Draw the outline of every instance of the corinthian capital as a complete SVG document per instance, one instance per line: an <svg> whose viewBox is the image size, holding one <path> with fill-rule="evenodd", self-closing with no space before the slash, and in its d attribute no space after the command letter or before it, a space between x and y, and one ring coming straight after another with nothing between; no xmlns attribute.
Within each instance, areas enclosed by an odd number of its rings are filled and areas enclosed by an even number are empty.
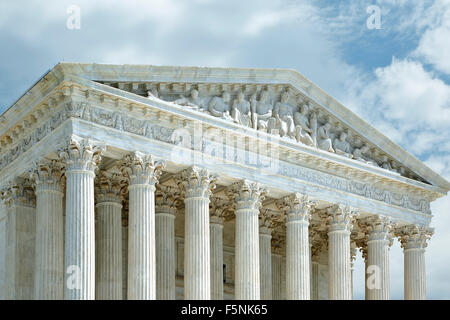
<svg viewBox="0 0 450 320"><path fill-rule="evenodd" d="M181 192L185 194L185 198L200 197L204 198L208 198L211 194L211 190L215 188L216 176L212 174L206 169L196 167L192 166L182 171L175 179L180 188Z"/></svg>
<svg viewBox="0 0 450 320"><path fill-rule="evenodd" d="M273 230L283 225L284 221L284 217L277 211L265 208L260 210L259 222L260 228L259 227L260 233L271 234Z"/></svg>
<svg viewBox="0 0 450 320"><path fill-rule="evenodd" d="M52 190L62 192L64 185L64 164L59 160L53 160L43 159L36 163L35 163L33 168L30 172L30 179L34 184L37 192L45 190Z"/></svg>
<svg viewBox="0 0 450 320"><path fill-rule="evenodd" d="M400 239L401 247L406 250L409 249L423 249L427 247L427 242L431 237L434 233L434 229L429 227L424 226L412 225L407 225L396 230L396 234Z"/></svg>
<svg viewBox="0 0 450 320"><path fill-rule="evenodd" d="M68 144L60 150L60 157L66 162L66 171L77 170L90 171L93 173L96 169L101 159L101 154L105 149L105 145L95 142L90 139L86 139L82 138L72 135L69 140Z"/></svg>
<svg viewBox="0 0 450 320"><path fill-rule="evenodd" d="M210 206L210 211L211 215L210 220L211 223L215 223L222 224L224 219L225 220L229 219L231 218L233 214L232 207L232 203L226 199L214 196L211 197Z"/></svg>
<svg viewBox="0 0 450 320"><path fill-rule="evenodd" d="M341 204L337 204L327 209L327 220L329 231L344 231L351 232L353 228L354 223L359 214L355 209L349 206Z"/></svg>
<svg viewBox="0 0 450 320"><path fill-rule="evenodd" d="M159 184L156 189L155 198L155 205L157 213L168 213L174 215L176 214L177 206L179 205L180 199L181 194L180 193L179 188L171 186L163 185Z"/></svg>
<svg viewBox="0 0 450 320"><path fill-rule="evenodd" d="M126 178L119 173L113 172L107 172L102 170L96 177L95 191L98 203L111 202L122 203L124 194L126 189Z"/></svg>
<svg viewBox="0 0 450 320"><path fill-rule="evenodd" d="M126 156L122 161L120 165L120 168L125 177L129 178L129 185L150 185L154 186L157 182L165 166L164 161L155 161L152 155L145 154L136 151Z"/></svg>
<svg viewBox="0 0 450 320"><path fill-rule="evenodd" d="M373 215L365 219L362 223L365 227L368 237L368 241L383 240L388 241L390 246L392 245L393 237L393 223L391 218L385 216L379 215Z"/></svg>
<svg viewBox="0 0 450 320"><path fill-rule="evenodd" d="M311 218L311 210L315 207L315 203L311 201L308 196L300 193L294 193L290 195L283 198L276 203L280 210L285 213L287 222L294 221L302 221L309 222Z"/></svg>
<svg viewBox="0 0 450 320"><path fill-rule="evenodd" d="M261 203L264 199L267 192L266 189L263 188L257 183L246 180L242 180L233 184L227 189L227 193L230 199L236 201L236 210L245 209L252 209L259 210L261 206Z"/></svg>
<svg viewBox="0 0 450 320"><path fill-rule="evenodd" d="M31 183L29 179L15 178L10 181L2 188L0 192L3 203L8 207L18 205L34 207L35 205L35 200L34 191Z"/></svg>

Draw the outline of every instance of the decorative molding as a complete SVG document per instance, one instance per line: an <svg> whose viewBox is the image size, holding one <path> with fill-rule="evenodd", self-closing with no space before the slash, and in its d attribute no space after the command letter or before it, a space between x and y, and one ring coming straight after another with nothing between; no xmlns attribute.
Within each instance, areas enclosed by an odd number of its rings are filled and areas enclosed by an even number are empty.
<svg viewBox="0 0 450 320"><path fill-rule="evenodd" d="M285 213L287 222L299 220L300 221L304 221L309 223L311 216L311 212L315 207L315 202L310 201L309 196L304 194L298 193L294 193L276 202L277 205L280 210Z"/></svg>
<svg viewBox="0 0 450 320"><path fill-rule="evenodd" d="M52 190L58 192L64 192L65 177L64 173L65 167L64 163L60 160L50 159L41 159L35 163L29 174L31 180L35 188L36 192Z"/></svg>
<svg viewBox="0 0 450 320"><path fill-rule="evenodd" d="M159 184L156 186L155 199L155 213L165 213L175 215L177 211L177 207L180 205L181 195L180 190L176 187Z"/></svg>
<svg viewBox="0 0 450 320"><path fill-rule="evenodd" d="M399 228L395 232L399 238L401 246L404 250L415 249L424 249L427 247L427 243L431 238L434 233L434 229L429 227L414 225L409 225Z"/></svg>
<svg viewBox="0 0 450 320"><path fill-rule="evenodd" d="M227 189L227 194L231 201L235 201L236 205L236 211L238 210L245 209L258 210L262 207L262 202L265 198L266 193L267 195L267 190L261 187L259 183L250 181L245 179L234 183L229 187Z"/></svg>
<svg viewBox="0 0 450 320"><path fill-rule="evenodd" d="M12 207L18 205L30 207L35 207L36 203L35 192L34 193L32 182L28 179L18 178L14 178L5 185L0 191L1 200L6 207Z"/></svg>
<svg viewBox="0 0 450 320"><path fill-rule="evenodd" d="M149 120L143 120L134 118L128 115L92 106L85 102L72 102L65 103L62 109L58 111L42 125L25 138L12 149L7 152L0 160L0 170L5 167L38 142L66 120L70 118L78 118L122 131L140 135L145 137L172 144L176 143L173 139L173 133L175 129L169 127L154 123ZM300 166L296 167L288 166L280 160L278 174L294 177L300 179L326 187L332 188L349 193L401 207L426 214L431 214L430 207L430 199L420 198L374 186L370 183L365 183L344 178Z"/></svg>
<svg viewBox="0 0 450 320"><path fill-rule="evenodd" d="M179 187L182 194L185 198L194 198L198 197L203 198L208 198L212 194L212 190L216 187L215 183L216 179L216 175L212 174L206 169L193 166L183 170L176 176L174 178Z"/></svg>
<svg viewBox="0 0 450 320"><path fill-rule="evenodd" d="M129 182L129 188L133 185L148 185L153 186L157 183L160 176L165 166L164 161L155 161L152 155L144 154L140 152L136 151L128 155L123 159L119 165L122 172Z"/></svg>
<svg viewBox="0 0 450 320"><path fill-rule="evenodd" d="M351 232L353 228L353 224L355 223L356 219L359 215L356 209L346 205L340 203L332 206L327 210L327 215L326 219L329 228L328 232L338 231L342 231Z"/></svg>
<svg viewBox="0 0 450 320"><path fill-rule="evenodd" d="M98 165L100 162L102 153L106 148L104 144L96 142L88 138L88 139L81 138L74 135L71 135L67 144L67 145L60 149L59 155L61 159L65 162L66 169L66 173L72 170L76 171L79 170L91 172L93 174L98 169Z"/></svg>
<svg viewBox="0 0 450 320"><path fill-rule="evenodd" d="M121 173L115 172L108 172L104 170L100 170L99 174L96 176L95 183L95 192L97 203L112 202L119 203L121 206L124 199L124 195L126 192L126 184L127 180Z"/></svg>

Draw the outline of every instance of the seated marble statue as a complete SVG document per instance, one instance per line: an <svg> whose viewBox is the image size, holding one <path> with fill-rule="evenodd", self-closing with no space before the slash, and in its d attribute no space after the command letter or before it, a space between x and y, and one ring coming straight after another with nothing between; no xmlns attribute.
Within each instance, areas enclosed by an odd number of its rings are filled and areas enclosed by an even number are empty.
<svg viewBox="0 0 450 320"><path fill-rule="evenodd" d="M231 112L231 116L233 119L233 121L242 125L250 127L251 125L251 109L250 102L246 101L244 98L244 93L240 91L239 93L238 91L237 97L233 102Z"/></svg>
<svg viewBox="0 0 450 320"><path fill-rule="evenodd" d="M272 115L272 104L268 101L269 95L267 89L261 92L260 100L256 102L255 110L255 114L256 114L255 118L257 125L257 129L260 130L270 132L270 130L275 128L275 119Z"/></svg>
<svg viewBox="0 0 450 320"><path fill-rule="evenodd" d="M147 91L147 97L150 98L154 98L159 99L159 97L158 90L155 88L153 88Z"/></svg>
<svg viewBox="0 0 450 320"><path fill-rule="evenodd" d="M309 133L303 130L304 129L300 126L297 126L296 129L296 140L299 142L309 146L314 146L314 142Z"/></svg>
<svg viewBox="0 0 450 320"><path fill-rule="evenodd" d="M318 144L317 144L320 149L330 152L334 152L331 139L329 136L329 131L331 127L331 124L327 122L325 125L321 126L318 130L317 139L318 137Z"/></svg>
<svg viewBox="0 0 450 320"><path fill-rule="evenodd" d="M281 137L288 136L294 139L295 135L295 126L293 118L293 108L288 102L290 97L289 93L285 91L281 95L281 100L275 104L274 110L273 114L275 118L275 129L278 129Z"/></svg>
<svg viewBox="0 0 450 320"><path fill-rule="evenodd" d="M190 91L190 98L184 97L183 95L178 99L172 102L179 105L191 107L193 109L202 111L204 107L203 103L199 97L199 93L198 90L194 89Z"/></svg>
<svg viewBox="0 0 450 320"><path fill-rule="evenodd" d="M383 155L381 161L381 168L394 172L399 172L393 168L389 161L387 156L385 155Z"/></svg>
<svg viewBox="0 0 450 320"><path fill-rule="evenodd" d="M342 155L352 158L353 156L351 153L351 148L350 144L346 141L347 137L347 133L343 132L342 132L339 137L340 138L335 138L333 142L333 146L335 150L336 153Z"/></svg>
<svg viewBox="0 0 450 320"><path fill-rule="evenodd" d="M224 91L222 95L222 97L213 97L208 106L208 110L210 114L216 117L218 117L229 120L232 120L230 113L230 108L229 104L231 98L229 93L230 92Z"/></svg>
<svg viewBox="0 0 450 320"><path fill-rule="evenodd" d="M308 106L306 105L302 105L299 113L298 111L294 113L294 120L296 135L296 139L300 142L310 146L314 145L313 139L311 137L311 130L309 126L309 122L307 114L308 114Z"/></svg>
<svg viewBox="0 0 450 320"><path fill-rule="evenodd" d="M354 159L361 161L374 166L378 166L378 164L367 156L367 152L368 153L370 149L368 145L366 144L365 144L360 148L355 148L352 154Z"/></svg>

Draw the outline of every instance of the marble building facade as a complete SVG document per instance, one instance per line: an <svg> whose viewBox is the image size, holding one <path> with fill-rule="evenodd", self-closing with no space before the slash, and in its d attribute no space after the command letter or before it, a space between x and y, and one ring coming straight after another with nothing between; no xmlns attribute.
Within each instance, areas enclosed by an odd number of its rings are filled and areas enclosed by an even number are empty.
<svg viewBox="0 0 450 320"><path fill-rule="evenodd" d="M347 300L353 298L353 265L357 250L361 250L366 266L366 300L390 300L389 267L389 249L394 241L400 241L404 252L404 299L426 299L425 250L432 233L430 203L449 192L449 183L295 71L276 69L240 69L60 63L45 75L0 117L0 299L234 299Z"/></svg>

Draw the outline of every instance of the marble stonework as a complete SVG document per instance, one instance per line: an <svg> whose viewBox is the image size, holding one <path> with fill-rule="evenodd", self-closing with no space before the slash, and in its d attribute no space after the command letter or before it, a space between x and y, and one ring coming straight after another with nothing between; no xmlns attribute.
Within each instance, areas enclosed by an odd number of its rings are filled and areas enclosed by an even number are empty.
<svg viewBox="0 0 450 320"><path fill-rule="evenodd" d="M376 287L368 284L366 299L389 299L389 249L395 237L401 242L405 257L405 299L426 299L425 250L432 233L430 203L448 192L450 184L298 73L292 70L177 67L59 63L0 117L0 299L352 299L352 265L356 250L361 249L368 269L378 268L380 278Z"/></svg>

